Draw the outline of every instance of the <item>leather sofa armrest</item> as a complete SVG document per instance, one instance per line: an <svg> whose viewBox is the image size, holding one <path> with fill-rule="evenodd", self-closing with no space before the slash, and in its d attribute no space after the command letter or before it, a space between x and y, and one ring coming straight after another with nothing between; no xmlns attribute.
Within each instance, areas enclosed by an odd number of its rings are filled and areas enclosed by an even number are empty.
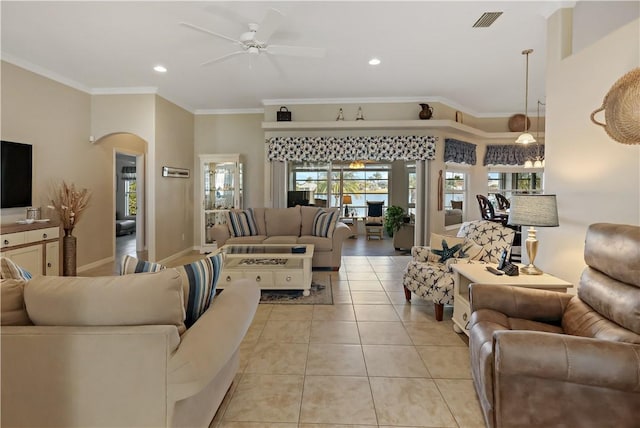
<svg viewBox="0 0 640 428"><path fill-rule="evenodd" d="M640 379L638 372L640 365L640 345L608 341L576 336L530 331L510 331L500 330L493 333L494 345L495 382L497 386L507 377L531 377L638 393L640 392Z"/></svg>
<svg viewBox="0 0 640 428"><path fill-rule="evenodd" d="M218 248L222 247L225 243L231 236L228 228L226 224L218 224L213 226L211 234L214 241L216 241Z"/></svg>
<svg viewBox="0 0 640 428"><path fill-rule="evenodd" d="M470 304L472 312L484 309L490 309L510 317L543 322L559 322L569 302L573 296L569 294L554 291L533 289L500 285L478 284L470 284Z"/></svg>
<svg viewBox="0 0 640 428"><path fill-rule="evenodd" d="M196 394L202 390L219 372L227 363L239 347L255 315L260 297L260 290L254 283L248 280L238 280L228 285L221 294L215 297L210 307L182 336L179 348L171 358L169 365L169 390L174 400L180 400Z"/></svg>

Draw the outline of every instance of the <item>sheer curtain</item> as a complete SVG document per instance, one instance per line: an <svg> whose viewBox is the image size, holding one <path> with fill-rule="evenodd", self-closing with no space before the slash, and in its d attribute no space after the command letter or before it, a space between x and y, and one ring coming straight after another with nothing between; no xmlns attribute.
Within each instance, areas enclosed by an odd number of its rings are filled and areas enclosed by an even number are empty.
<svg viewBox="0 0 640 428"><path fill-rule="evenodd" d="M282 161L270 161L271 177L271 206L274 208L285 208L287 205L287 196L286 192L287 184L287 163Z"/></svg>

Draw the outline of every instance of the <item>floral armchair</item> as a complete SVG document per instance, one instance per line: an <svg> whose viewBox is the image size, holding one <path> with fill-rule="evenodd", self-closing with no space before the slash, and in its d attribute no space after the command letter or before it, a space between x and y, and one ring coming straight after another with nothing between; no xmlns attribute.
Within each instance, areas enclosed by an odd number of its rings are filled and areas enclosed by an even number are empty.
<svg viewBox="0 0 640 428"><path fill-rule="evenodd" d="M442 321L444 305L453 305L453 294L454 276L451 270L450 265L459 259L464 258L490 263L497 263L503 250L510 252L515 233L514 230L492 221L480 220L463 223L455 238L432 234L430 247L416 246L412 247L412 259L404 270L403 283L406 300L410 301L412 292L424 299L433 301L435 305L435 316L437 321ZM440 238L451 238L443 240L440 245Z"/></svg>

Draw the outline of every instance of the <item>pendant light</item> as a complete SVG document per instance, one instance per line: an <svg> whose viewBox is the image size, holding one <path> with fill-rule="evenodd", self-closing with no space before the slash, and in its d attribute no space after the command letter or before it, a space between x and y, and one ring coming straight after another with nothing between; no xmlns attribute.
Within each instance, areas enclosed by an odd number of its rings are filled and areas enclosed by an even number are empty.
<svg viewBox="0 0 640 428"><path fill-rule="evenodd" d="M536 154L535 161L528 159L525 161L524 168L543 168L545 164L544 161L544 157L540 155L539 138L540 113L540 106L546 105L538 100L537 101L537 110L536 133Z"/></svg>
<svg viewBox="0 0 640 428"><path fill-rule="evenodd" d="M527 114L528 100L528 90L529 68L529 56L533 51L533 49L527 49L522 51L522 55L526 55L526 66L525 89L525 113L523 129L523 133L516 139L516 143L520 144L524 144L535 143L536 141L532 134L528 133L527 130L528 118Z"/></svg>
<svg viewBox="0 0 640 428"><path fill-rule="evenodd" d="M545 164L544 161L544 157L540 155L539 148L539 144L540 143L536 142L536 159L533 165L534 168L543 168ZM537 111L536 134L536 138L539 142L539 134L540 114L540 106L546 105L538 100L537 101Z"/></svg>

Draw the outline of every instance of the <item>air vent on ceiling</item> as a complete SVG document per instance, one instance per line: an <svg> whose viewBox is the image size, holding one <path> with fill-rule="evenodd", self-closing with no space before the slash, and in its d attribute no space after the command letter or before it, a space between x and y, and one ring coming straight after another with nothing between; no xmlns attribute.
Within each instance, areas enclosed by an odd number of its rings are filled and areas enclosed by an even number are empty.
<svg viewBox="0 0 640 428"><path fill-rule="evenodd" d="M502 15L503 12L485 12L473 25L474 28L485 28L490 26L495 22L498 17Z"/></svg>

